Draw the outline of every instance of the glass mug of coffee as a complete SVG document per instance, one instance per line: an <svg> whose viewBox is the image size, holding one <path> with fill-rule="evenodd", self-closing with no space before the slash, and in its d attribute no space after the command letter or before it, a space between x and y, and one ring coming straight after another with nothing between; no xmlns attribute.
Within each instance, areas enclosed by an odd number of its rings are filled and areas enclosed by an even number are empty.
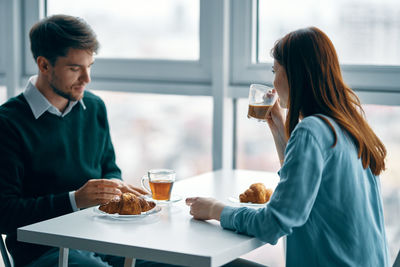
<svg viewBox="0 0 400 267"><path fill-rule="evenodd" d="M266 121L265 117L270 108L273 106L278 97L276 90L270 87L264 85L258 84L251 84L249 91L249 106L247 118L254 119L258 121L264 122Z"/></svg>
<svg viewBox="0 0 400 267"><path fill-rule="evenodd" d="M173 185L175 181L176 174L174 170L166 169L152 169L148 171L147 175L143 176L141 181L142 187L151 192L153 200L165 201L169 201L171 197L171 193ZM147 185L146 181L148 181L150 188Z"/></svg>

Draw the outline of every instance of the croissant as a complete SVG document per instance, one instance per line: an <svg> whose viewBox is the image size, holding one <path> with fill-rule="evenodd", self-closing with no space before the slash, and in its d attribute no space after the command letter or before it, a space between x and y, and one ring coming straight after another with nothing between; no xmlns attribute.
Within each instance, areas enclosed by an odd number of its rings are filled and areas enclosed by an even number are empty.
<svg viewBox="0 0 400 267"><path fill-rule="evenodd" d="M249 189L248 189L243 193L239 195L240 202L248 203L247 202L262 204L268 202L273 192L272 189L267 189L263 183L255 183L251 185Z"/></svg>
<svg viewBox="0 0 400 267"><path fill-rule="evenodd" d="M143 197L138 197L131 193L123 193L120 197L112 199L109 203L100 206L99 209L107 213L113 214L117 213L121 215L136 215L150 210L155 207L155 203L151 201L146 201Z"/></svg>

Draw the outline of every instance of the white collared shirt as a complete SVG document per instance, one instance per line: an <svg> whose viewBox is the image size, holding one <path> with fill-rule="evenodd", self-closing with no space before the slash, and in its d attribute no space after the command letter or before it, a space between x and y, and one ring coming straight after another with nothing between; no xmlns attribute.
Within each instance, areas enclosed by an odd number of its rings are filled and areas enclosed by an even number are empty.
<svg viewBox="0 0 400 267"><path fill-rule="evenodd" d="M47 111L57 116L62 117L66 116L79 101L85 111L86 107L82 99L78 101L69 101L68 105L64 112L59 111L55 106L51 104L45 96L36 88L35 84L37 80L37 75L30 77L30 78L23 94L29 105L36 120L43 114Z"/></svg>

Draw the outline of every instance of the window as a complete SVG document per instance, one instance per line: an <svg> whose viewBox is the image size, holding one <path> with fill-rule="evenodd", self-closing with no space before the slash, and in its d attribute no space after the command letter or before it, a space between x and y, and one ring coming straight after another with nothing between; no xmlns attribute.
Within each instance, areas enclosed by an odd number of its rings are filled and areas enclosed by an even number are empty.
<svg viewBox="0 0 400 267"><path fill-rule="evenodd" d="M400 121L400 106L363 105L369 123L375 132L384 144L387 150L386 171L381 174L381 181L383 202L385 217L385 223L387 236L389 245L390 255L393 262L398 252L400 245L400 227L399 223L400 219L400 165L398 164L400 160L400 142L399 138L400 134L400 126L398 122Z"/></svg>
<svg viewBox="0 0 400 267"><path fill-rule="evenodd" d="M204 10L204 4L199 1L169 0L161 2L157 1L117 0L110 5L109 1L102 0L72 1L64 1L46 0L46 14L51 15L60 13L83 17L97 34L101 47L92 71L92 79L91 88L97 89L96 93L101 96L107 105L112 138L117 156L117 163L122 170L124 179L137 185L142 175L150 168L171 168L177 170L177 179L212 170L211 138L212 134L212 117L213 103L212 98L206 96L211 94L209 83L210 77L208 58L210 43L206 41L210 33L200 30L200 8L204 17L210 11ZM170 119L179 116L177 120Z"/></svg>
<svg viewBox="0 0 400 267"><path fill-rule="evenodd" d="M177 179L185 178L212 170L211 139L212 107L212 99L208 97L202 97L150 94L123 93L102 91L93 91L106 102L112 140L115 149L118 165L121 169L124 180L136 185L140 185L140 179L148 169L157 168L165 168L174 169L177 173Z"/></svg>
<svg viewBox="0 0 400 267"><path fill-rule="evenodd" d="M268 72L271 68L272 60L270 56L270 51L275 41L291 31L304 27L313 25L319 27L329 36L337 50L342 69L342 73L347 84L358 91L375 92L400 92L400 49L398 43L400 39L399 22L400 2L395 0L339 1L330 0L321 2L310 0L299 2L286 0L282 1L261 0L253 1L235 1L232 10L232 16L236 17L232 22L232 53L231 84L236 86L247 85L251 83L261 83L272 84L272 74ZM245 93L243 89L233 91L238 96L242 97Z"/></svg>
<svg viewBox="0 0 400 267"><path fill-rule="evenodd" d="M272 62L269 52L275 41L289 32L304 27L315 26L326 32L335 46L342 64L400 65L400 49L399 45L400 39L400 2L396 0L369 0L365 1L347 0L336 0L320 1L316 0L296 1L284 0L280 1L266 0L259 0L258 17L258 62Z"/></svg>
<svg viewBox="0 0 400 267"><path fill-rule="evenodd" d="M0 86L0 105L4 103L5 101L6 103L7 97L7 91L5 86Z"/></svg>
<svg viewBox="0 0 400 267"><path fill-rule="evenodd" d="M137 92L136 82L145 83L146 92L154 93L159 92L174 84L182 87L182 83L189 83L184 94L195 95L209 95L209 82L211 78L210 68L211 54L211 32L206 30L210 24L208 19L214 5L200 0L187 1L181 0L168 0L160 2L155 0L146 1L132 0L116 0L111 4L106 0L87 0L83 1L73 0L69 1L63 0L58 1L52 0L35 0L24 2L24 9L30 11L26 13L25 29L25 35L28 35L29 29L38 19L43 17L42 11L45 10L45 15L64 14L81 17L89 23L97 34L100 44L100 49L92 73L93 80L110 89L109 83L118 84L118 90ZM26 61L25 72L28 76L36 73L36 67L30 59L30 51L26 47L25 52ZM29 48L29 39L25 38L25 46ZM44 2L45 8L40 8L40 4ZM195 83L195 90L191 89Z"/></svg>
<svg viewBox="0 0 400 267"><path fill-rule="evenodd" d="M0 41L0 83L2 82L1 79L5 72L6 50L7 45L6 40L7 38L2 37ZM6 4L4 1L0 1L0 33L6 34L9 23L7 23L7 18L6 14L7 10L6 8Z"/></svg>
<svg viewBox="0 0 400 267"><path fill-rule="evenodd" d="M67 14L82 17L89 23L97 34L101 47L98 57L115 58L129 58L199 60L199 1L171 0L164 1L152 0L145 1L135 0L114 0L111 5L108 0L71 0L65 1L47 0L47 14Z"/></svg>
<svg viewBox="0 0 400 267"><path fill-rule="evenodd" d="M238 169L245 169L269 171L275 172L279 170L280 166L279 159L275 147L272 135L267 124L267 123L251 120L247 118L248 106L248 100L242 98L237 101L237 112L236 116L237 120L237 160L236 165Z"/></svg>

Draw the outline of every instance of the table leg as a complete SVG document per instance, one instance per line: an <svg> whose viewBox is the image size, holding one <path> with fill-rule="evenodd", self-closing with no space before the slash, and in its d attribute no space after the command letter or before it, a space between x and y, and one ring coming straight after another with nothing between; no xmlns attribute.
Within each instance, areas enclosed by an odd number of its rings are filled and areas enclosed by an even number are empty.
<svg viewBox="0 0 400 267"><path fill-rule="evenodd" d="M125 258L124 267L134 267L136 262L136 259L134 258L127 258L129 257Z"/></svg>
<svg viewBox="0 0 400 267"><path fill-rule="evenodd" d="M62 267L68 267L68 257L69 249L67 248L60 247L59 254L59 265L57 266Z"/></svg>

